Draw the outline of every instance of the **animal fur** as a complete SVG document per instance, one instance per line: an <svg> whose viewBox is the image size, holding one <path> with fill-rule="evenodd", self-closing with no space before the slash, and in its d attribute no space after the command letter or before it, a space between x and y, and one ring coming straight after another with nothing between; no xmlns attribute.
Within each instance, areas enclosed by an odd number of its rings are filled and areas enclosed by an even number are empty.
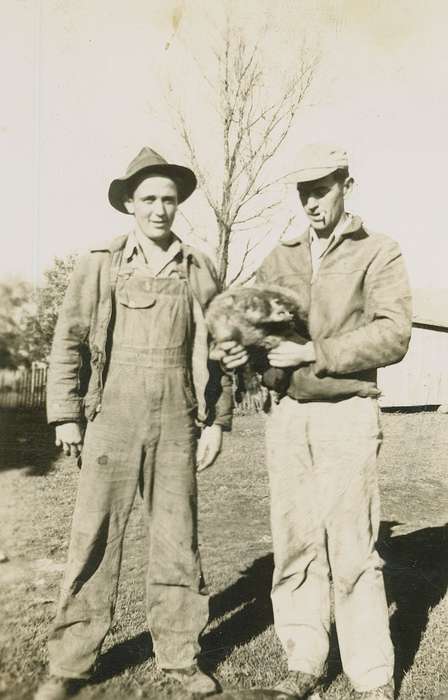
<svg viewBox="0 0 448 700"><path fill-rule="evenodd" d="M249 287L239 287L228 289L213 299L206 312L206 321L210 334L216 343L233 340L244 346L249 352L249 365L251 372L261 374L263 385L281 394L286 392L289 382L291 371L270 367L267 357L268 352L279 345L284 340L290 340L302 344L309 340L306 325L306 314L304 306L298 295L289 289L272 285L260 285ZM243 383L248 384L247 372Z"/></svg>

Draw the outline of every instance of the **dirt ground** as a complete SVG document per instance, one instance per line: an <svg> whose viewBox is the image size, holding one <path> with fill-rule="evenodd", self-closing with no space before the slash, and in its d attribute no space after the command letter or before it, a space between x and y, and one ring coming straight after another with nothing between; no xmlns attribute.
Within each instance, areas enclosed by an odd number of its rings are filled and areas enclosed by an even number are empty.
<svg viewBox="0 0 448 700"><path fill-rule="evenodd" d="M448 606L445 595L448 584L448 416L435 413L386 413L383 417L385 440L380 459L383 518L379 547L385 562L385 579L390 608L392 633L397 653L396 678L402 700L433 697L436 690L448 681ZM200 543L204 568L211 594L211 623L203 638L204 662L228 690L268 687L285 671L284 659L273 630L269 591L273 565L269 520L269 497L263 445L263 416L239 416L216 465L200 476ZM43 415L0 413L1 428L0 449L0 551L4 556L0 566L0 696L6 700L28 699L45 670L47 629L52 617L64 564L78 472L72 459L59 456L53 447L51 431L46 427ZM144 541L137 501L127 531L118 605L113 627L107 638L95 680L80 692L79 698L184 698L182 692L163 679L156 668L145 623L143 582ZM341 672L336 640L334 633L326 698L349 698L351 690Z"/></svg>

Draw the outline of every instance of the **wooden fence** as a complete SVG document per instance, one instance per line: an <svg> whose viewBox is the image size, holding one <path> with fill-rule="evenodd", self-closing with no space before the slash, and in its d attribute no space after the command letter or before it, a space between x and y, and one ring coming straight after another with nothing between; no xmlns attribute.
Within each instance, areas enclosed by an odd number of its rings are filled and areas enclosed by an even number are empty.
<svg viewBox="0 0 448 700"><path fill-rule="evenodd" d="M45 406L47 374L47 366L34 366L29 370L0 370L0 409L39 409ZM235 404L235 414L240 415L261 412L265 398L264 394L260 391L259 393L247 394L243 395L242 401Z"/></svg>
<svg viewBox="0 0 448 700"><path fill-rule="evenodd" d="M0 370L0 408L13 409L30 409L43 408L45 404L46 387L47 377L47 367L43 366L34 366L29 370Z"/></svg>

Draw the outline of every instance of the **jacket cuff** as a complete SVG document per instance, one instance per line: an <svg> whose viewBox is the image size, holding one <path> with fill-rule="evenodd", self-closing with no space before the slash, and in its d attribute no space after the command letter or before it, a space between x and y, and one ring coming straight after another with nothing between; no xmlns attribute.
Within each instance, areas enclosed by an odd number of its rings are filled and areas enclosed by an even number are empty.
<svg viewBox="0 0 448 700"><path fill-rule="evenodd" d="M70 401L56 402L52 401L51 406L47 405L47 422L50 424L72 422L81 422L83 414L82 409L82 399L75 399L77 400Z"/></svg>
<svg viewBox="0 0 448 700"><path fill-rule="evenodd" d="M316 376L320 377L324 376L328 371L328 363L324 347L325 341L313 341L314 350L315 354L315 363L314 361L313 366Z"/></svg>
<svg viewBox="0 0 448 700"><path fill-rule="evenodd" d="M224 415L226 416L221 416L214 419L212 425L216 425L220 426L224 433L225 432L230 432L232 428L232 415Z"/></svg>

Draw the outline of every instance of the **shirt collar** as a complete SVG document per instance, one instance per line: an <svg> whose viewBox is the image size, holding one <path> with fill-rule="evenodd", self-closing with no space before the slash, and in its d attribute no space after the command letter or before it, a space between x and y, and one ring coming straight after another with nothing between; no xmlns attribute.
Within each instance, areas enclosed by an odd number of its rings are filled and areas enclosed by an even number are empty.
<svg viewBox="0 0 448 700"><path fill-rule="evenodd" d="M359 216L349 214L344 229L340 232L339 237L346 237L360 233L364 237L368 235L363 226L363 222ZM280 241L281 245L293 247L310 241L311 227L308 227L302 234L292 239L288 239Z"/></svg>
<svg viewBox="0 0 448 700"><path fill-rule="evenodd" d="M90 252L107 252L114 254L122 252L123 258L127 250L129 255L134 251L136 243L132 239L132 232L118 236L111 241L98 245L93 246L90 248ZM183 258L190 260L197 267L201 267L201 258L195 254L195 250L185 243L177 236L172 232L173 236L179 241L180 248Z"/></svg>
<svg viewBox="0 0 448 700"><path fill-rule="evenodd" d="M133 230L129 233L126 243L123 254L127 261L131 260L133 256L139 254L139 248L142 252L147 261L151 254L149 245L146 242L144 236L137 231ZM179 253L183 253L182 244L179 238L172 232L172 240L167 250L165 251L164 256L168 260L174 259Z"/></svg>
<svg viewBox="0 0 448 700"><path fill-rule="evenodd" d="M351 222L351 215L345 212L344 211L333 231L326 241L326 246L322 239L316 234L315 230L311 226L309 230L310 234L310 243L312 244L317 242L321 242L326 249L332 242L340 239Z"/></svg>
<svg viewBox="0 0 448 700"><path fill-rule="evenodd" d="M129 261L138 251L138 246L134 231L131 231L128 236L124 249L123 254L124 260Z"/></svg>

